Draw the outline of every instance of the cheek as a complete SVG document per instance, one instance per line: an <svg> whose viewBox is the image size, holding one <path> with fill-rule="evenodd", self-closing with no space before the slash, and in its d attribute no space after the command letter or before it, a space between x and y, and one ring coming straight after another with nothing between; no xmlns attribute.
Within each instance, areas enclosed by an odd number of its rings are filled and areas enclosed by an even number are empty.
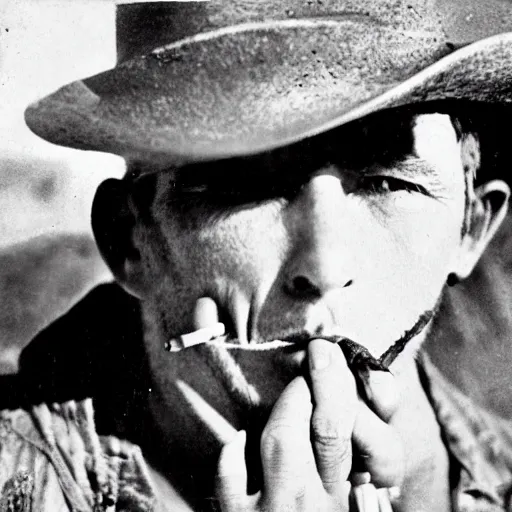
<svg viewBox="0 0 512 512"><path fill-rule="evenodd" d="M285 238L278 204L270 203L253 208L247 208L225 215L202 215L202 220L196 219L193 229L183 229L178 223L167 220L163 222L169 255L168 262L168 274L191 294L197 296L208 294L224 303L229 294L242 294L249 301L257 290L271 285L279 269L282 255L285 251Z"/></svg>
<svg viewBox="0 0 512 512"><path fill-rule="evenodd" d="M463 204L457 201L447 204L426 200L413 211L395 210L392 215L370 215L364 224L369 227L364 236L369 241L365 251L366 257L360 259L359 275L361 279L360 297L353 301L355 323L361 336L380 353L387 347L385 340L395 339L414 324L420 314L436 305L460 244L463 215ZM375 347L376 340L382 340L382 346Z"/></svg>
<svg viewBox="0 0 512 512"><path fill-rule="evenodd" d="M398 214L388 222L392 226L384 226L384 233L382 233L382 243L389 248L390 253L387 258L391 269L403 272L416 274L417 278L424 277L427 282L440 273L445 272L461 242L462 213L459 209L441 205L429 205L428 207L402 215Z"/></svg>

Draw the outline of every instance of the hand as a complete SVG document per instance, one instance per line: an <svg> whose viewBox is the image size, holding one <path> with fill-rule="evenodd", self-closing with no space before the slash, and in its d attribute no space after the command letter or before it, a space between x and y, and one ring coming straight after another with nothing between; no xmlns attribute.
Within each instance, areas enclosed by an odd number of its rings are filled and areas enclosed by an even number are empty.
<svg viewBox="0 0 512 512"><path fill-rule="evenodd" d="M403 451L399 435L387 424L396 412L398 400L393 375L380 372L371 372L366 383L365 393L370 407L357 397L355 382L339 347L325 340L314 340L308 346L309 386L303 377L295 379L286 389L275 405L262 436L261 453L264 475L263 489L255 495L247 495L247 474L244 457L245 445L245 432L241 432L224 448L219 462L218 493L224 512L271 510L348 510L350 484L348 482L349 473L356 484L367 484L354 487L351 497L361 512L371 510L390 510L387 489L378 490L366 483L372 478L374 483L384 486L399 485L403 474ZM194 313L194 325L198 329L214 325L218 320L217 307L212 299L205 298L198 300ZM355 469L352 453L352 443L356 447L359 459Z"/></svg>
<svg viewBox="0 0 512 512"><path fill-rule="evenodd" d="M400 485L403 474L403 452L400 439L396 431L385 422L391 420L396 408L396 398L391 375L370 374L367 392L372 410L358 399L354 379L347 366L341 350L335 345L324 340L314 340L309 344L308 351L310 385L301 377L296 378L285 390L275 405L262 436L261 451L264 478L263 489L253 496L246 495L247 475L244 458L245 433L241 432L224 449L221 455L217 480L218 495L223 512L255 511L346 511L349 507L349 476L353 467L352 444L365 461L362 469L370 473L373 482L386 486ZM382 498L382 494L375 494L376 503Z"/></svg>
<svg viewBox="0 0 512 512"><path fill-rule="evenodd" d="M311 395L305 380L298 377L287 387L273 409L261 439L261 453L264 477L263 490L249 497L246 492L247 476L244 458L245 432L240 432L234 441L225 447L220 458L217 487L221 508L224 512L255 511L273 511L348 510L348 482L350 433L327 432L323 433L320 462L316 464L314 451L310 438L310 427L312 416ZM327 458L327 452L333 448L331 459Z"/></svg>

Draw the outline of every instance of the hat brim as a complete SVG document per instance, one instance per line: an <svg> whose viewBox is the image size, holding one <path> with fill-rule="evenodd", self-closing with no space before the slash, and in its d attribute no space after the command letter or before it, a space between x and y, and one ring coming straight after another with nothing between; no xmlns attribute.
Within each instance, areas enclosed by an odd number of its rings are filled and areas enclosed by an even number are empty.
<svg viewBox="0 0 512 512"><path fill-rule="evenodd" d="M122 63L113 69L90 78L74 82L28 107L24 116L30 129L52 143L76 148L114 153L132 160L175 165L254 154L284 146L323 132L383 109L430 101L463 99L481 102L508 103L512 102L512 32L493 36L454 51L431 34L423 32L398 32L359 18L300 20L247 24L198 35Z"/></svg>

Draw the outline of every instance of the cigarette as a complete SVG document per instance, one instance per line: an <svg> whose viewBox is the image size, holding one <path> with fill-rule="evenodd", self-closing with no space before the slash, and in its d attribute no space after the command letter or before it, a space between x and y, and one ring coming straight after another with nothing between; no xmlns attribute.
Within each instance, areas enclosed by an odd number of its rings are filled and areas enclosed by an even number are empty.
<svg viewBox="0 0 512 512"><path fill-rule="evenodd" d="M165 346L165 350L171 352L178 352L184 349L209 342L225 334L225 327L223 323L219 322L209 327L202 328L193 332L173 338L166 342Z"/></svg>

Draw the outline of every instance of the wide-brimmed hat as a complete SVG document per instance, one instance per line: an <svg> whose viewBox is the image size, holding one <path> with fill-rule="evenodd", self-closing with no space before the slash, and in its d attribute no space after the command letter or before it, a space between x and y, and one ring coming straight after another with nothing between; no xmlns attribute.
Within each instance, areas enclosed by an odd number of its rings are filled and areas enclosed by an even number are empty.
<svg viewBox="0 0 512 512"><path fill-rule="evenodd" d="M25 116L27 124L38 135L56 144L118 154L132 161L161 163L170 166L259 153L311 137L382 109L441 100L462 100L499 104L512 102L512 25L512 4L503 0L239 0L214 0L190 2L141 2L117 6L118 63L114 69L72 83L28 107Z"/></svg>

